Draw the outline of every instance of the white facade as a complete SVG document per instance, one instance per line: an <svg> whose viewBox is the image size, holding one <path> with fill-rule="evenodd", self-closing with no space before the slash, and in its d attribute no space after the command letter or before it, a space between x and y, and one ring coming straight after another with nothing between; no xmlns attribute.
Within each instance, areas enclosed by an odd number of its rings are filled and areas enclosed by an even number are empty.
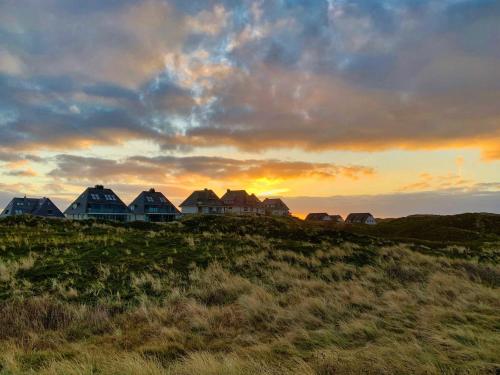
<svg viewBox="0 0 500 375"><path fill-rule="evenodd" d="M181 209L182 214L222 214L225 212L224 207L220 206L182 206Z"/></svg>
<svg viewBox="0 0 500 375"><path fill-rule="evenodd" d="M225 213L228 214L242 215L247 214L252 214L256 215L259 214L263 214L265 213L264 209L256 207L251 207L231 206L226 206L225 209Z"/></svg>

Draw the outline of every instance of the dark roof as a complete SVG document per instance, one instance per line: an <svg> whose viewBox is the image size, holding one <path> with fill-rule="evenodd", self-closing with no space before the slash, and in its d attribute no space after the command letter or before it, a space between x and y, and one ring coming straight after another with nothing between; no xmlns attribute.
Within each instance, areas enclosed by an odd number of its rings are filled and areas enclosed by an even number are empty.
<svg viewBox="0 0 500 375"><path fill-rule="evenodd" d="M318 221L329 220L332 218L326 213L309 213L306 217L305 221Z"/></svg>
<svg viewBox="0 0 500 375"><path fill-rule="evenodd" d="M370 213L350 213L347 217L345 221L348 223L365 223L368 218L373 217Z"/></svg>
<svg viewBox="0 0 500 375"><path fill-rule="evenodd" d="M276 209L285 210L289 210L288 206L280 199L278 198L267 198L263 201L262 205L263 204L265 208Z"/></svg>
<svg viewBox="0 0 500 375"><path fill-rule="evenodd" d="M148 191L144 191L140 193L128 207L134 214L139 214L152 213L147 210L149 208L154 208L158 209L156 213L163 213L180 214L179 210L160 192L155 191L153 188Z"/></svg>
<svg viewBox="0 0 500 375"><path fill-rule="evenodd" d="M63 218L64 216L57 206L48 198L29 198L26 197L22 198L13 198L4 210L0 216L11 216L21 214L27 214L36 216L49 217L54 217Z"/></svg>
<svg viewBox="0 0 500 375"><path fill-rule="evenodd" d="M194 191L185 201L180 204L180 207L187 206L224 206L224 204L216 194L212 190L208 189Z"/></svg>
<svg viewBox="0 0 500 375"><path fill-rule="evenodd" d="M123 202L111 189L105 188L101 185L97 185L94 187L89 187L65 210L64 214L69 215L73 215L93 213L100 214L125 214L129 213L128 207Z"/></svg>
<svg viewBox="0 0 500 375"><path fill-rule="evenodd" d="M338 222L342 222L344 221L341 215L330 215L330 216L333 222L334 221Z"/></svg>
<svg viewBox="0 0 500 375"><path fill-rule="evenodd" d="M226 206L247 207L260 207L262 203L254 194L249 195L245 190L230 190L228 189L226 193L220 198Z"/></svg>

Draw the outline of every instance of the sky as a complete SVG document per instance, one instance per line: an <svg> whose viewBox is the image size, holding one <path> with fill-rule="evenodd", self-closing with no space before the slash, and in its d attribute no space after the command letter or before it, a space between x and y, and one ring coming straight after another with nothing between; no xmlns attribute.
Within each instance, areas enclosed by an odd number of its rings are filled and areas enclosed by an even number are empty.
<svg viewBox="0 0 500 375"><path fill-rule="evenodd" d="M219 196L229 189L244 189L261 197L282 197L298 217L310 212L346 213L370 210L377 218L427 213L500 212L500 2L496 0L133 0L22 0L0 0L0 208L15 196L50 196L63 210L88 186L103 184L112 188L127 204L141 191L155 186L177 205L195 189L212 188Z"/></svg>

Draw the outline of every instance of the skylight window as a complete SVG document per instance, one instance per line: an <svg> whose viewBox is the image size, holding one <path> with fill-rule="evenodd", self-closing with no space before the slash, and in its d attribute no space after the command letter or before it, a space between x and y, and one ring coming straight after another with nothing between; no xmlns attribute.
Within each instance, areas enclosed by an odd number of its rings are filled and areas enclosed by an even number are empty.
<svg viewBox="0 0 500 375"><path fill-rule="evenodd" d="M109 201L115 201L116 199L116 197L114 195L110 194L105 194L105 199Z"/></svg>
<svg viewBox="0 0 500 375"><path fill-rule="evenodd" d="M154 201L152 197L150 196L146 196L146 200L151 203Z"/></svg>
<svg viewBox="0 0 500 375"><path fill-rule="evenodd" d="M99 194L97 194L91 193L91 196L93 200L99 200L100 198Z"/></svg>
<svg viewBox="0 0 500 375"><path fill-rule="evenodd" d="M159 198L162 203L166 203L166 199L162 197Z"/></svg>

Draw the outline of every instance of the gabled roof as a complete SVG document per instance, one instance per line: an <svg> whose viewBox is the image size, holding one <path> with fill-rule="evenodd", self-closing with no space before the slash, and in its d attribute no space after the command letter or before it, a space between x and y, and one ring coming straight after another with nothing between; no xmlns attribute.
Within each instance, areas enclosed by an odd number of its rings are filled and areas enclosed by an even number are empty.
<svg viewBox="0 0 500 375"><path fill-rule="evenodd" d="M57 206L48 198L29 198L25 197L23 198L13 198L4 210L1 216L10 216L20 214L27 214L36 216L51 217L56 217L63 218L64 216Z"/></svg>
<svg viewBox="0 0 500 375"><path fill-rule="evenodd" d="M288 206L280 199L278 198L267 198L261 203L263 204L265 208L283 210L289 210Z"/></svg>
<svg viewBox="0 0 500 375"><path fill-rule="evenodd" d="M194 191L185 201L180 204L180 207L187 206L224 206L224 204L216 194L212 190L208 189Z"/></svg>
<svg viewBox="0 0 500 375"><path fill-rule="evenodd" d="M111 189L105 188L101 185L97 185L94 187L89 187L65 210L64 214L69 215L73 215L90 213L115 214L125 214L129 213L128 207L123 202ZM97 207L103 207L99 212L90 212Z"/></svg>
<svg viewBox="0 0 500 375"><path fill-rule="evenodd" d="M347 217L345 221L348 223L364 223L369 217L373 218L373 216L369 213L350 213Z"/></svg>
<svg viewBox="0 0 500 375"><path fill-rule="evenodd" d="M262 203L254 194L249 195L245 190L230 190L228 189L226 193L220 198L226 206L247 207L260 207Z"/></svg>
<svg viewBox="0 0 500 375"><path fill-rule="evenodd" d="M332 218L326 213L309 213L306 218L305 220L308 221L318 221L331 220Z"/></svg>
<svg viewBox="0 0 500 375"><path fill-rule="evenodd" d="M341 215L330 215L331 220L337 222L342 222L344 221Z"/></svg>
<svg viewBox="0 0 500 375"><path fill-rule="evenodd" d="M160 213L180 214L179 210L160 192L155 191L153 188L148 191L144 191L140 193L128 207L134 214L139 214L152 213L147 211L147 208L155 208L159 211L154 213Z"/></svg>

